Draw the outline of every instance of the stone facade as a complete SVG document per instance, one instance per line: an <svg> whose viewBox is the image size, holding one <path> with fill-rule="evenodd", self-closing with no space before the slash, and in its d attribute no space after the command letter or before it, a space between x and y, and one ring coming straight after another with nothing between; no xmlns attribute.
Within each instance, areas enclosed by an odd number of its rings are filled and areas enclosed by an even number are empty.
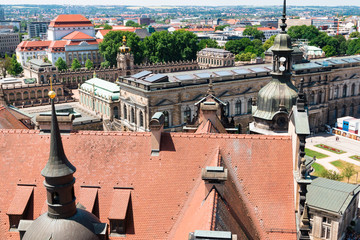
<svg viewBox="0 0 360 240"><path fill-rule="evenodd" d="M8 54L10 56L14 53L16 49L18 44L20 43L19 34L15 33L3 33L5 34L0 34L0 57L2 57L6 54Z"/></svg>
<svg viewBox="0 0 360 240"><path fill-rule="evenodd" d="M8 104L18 107L29 107L50 104L48 93L50 90L49 84L24 84L20 85L12 86L14 85L1 85L4 93L4 97ZM64 92L63 84L59 83L53 83L53 89L57 94L56 99L55 97L55 102L60 103L74 101L73 99Z"/></svg>
<svg viewBox="0 0 360 240"><path fill-rule="evenodd" d="M148 130L148 123L152 115L156 112L161 111L165 113L168 130L181 130L189 110L192 117L196 111L194 104L206 94L209 78L212 74L215 94L222 101L229 103L226 110L229 117L234 119L236 125L240 128L242 133L246 133L248 124L252 121L251 110L253 101L255 101L259 90L269 82L271 78L269 69L262 73L256 73L244 67L238 68L226 68L216 69L216 71L228 71L233 73L228 76L217 76L215 72L207 70L166 74L170 80L164 82L154 83L128 78L121 78L118 83L120 87L120 120L124 120L123 107L129 105L134 106L136 112L141 110L145 116L144 122L146 130ZM337 117L346 116L360 117L360 82L357 74L360 74L360 61L349 63L344 62L339 65L315 64L311 63L303 64L295 64L292 81L295 86L299 87L300 79L304 78L304 89L308 102L310 128L312 132L325 131L325 124L334 125ZM180 81L177 77L182 74L195 76L193 80ZM196 77L196 74L208 74L208 78L203 79ZM256 65L257 68L266 67L270 68L270 65ZM243 74L235 74L233 71L244 72ZM130 131L135 129L129 127Z"/></svg>
<svg viewBox="0 0 360 240"><path fill-rule="evenodd" d="M197 53L197 61L199 65L200 69L204 69L218 67L227 67L234 66L235 62L235 57L233 53L224 49L210 48L206 48L204 49L203 49Z"/></svg>

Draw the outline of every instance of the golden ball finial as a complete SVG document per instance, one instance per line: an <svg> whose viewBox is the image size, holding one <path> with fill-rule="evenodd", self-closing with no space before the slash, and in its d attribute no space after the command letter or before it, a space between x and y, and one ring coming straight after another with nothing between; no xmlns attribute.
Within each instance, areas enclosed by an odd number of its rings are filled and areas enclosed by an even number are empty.
<svg viewBox="0 0 360 240"><path fill-rule="evenodd" d="M53 99L57 96L56 95L55 91L50 91L48 94L48 96L52 99Z"/></svg>

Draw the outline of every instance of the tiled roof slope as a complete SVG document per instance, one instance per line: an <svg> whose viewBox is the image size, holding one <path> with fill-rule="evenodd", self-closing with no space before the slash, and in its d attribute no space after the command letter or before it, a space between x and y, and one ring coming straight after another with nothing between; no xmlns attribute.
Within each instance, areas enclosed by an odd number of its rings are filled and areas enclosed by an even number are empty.
<svg viewBox="0 0 360 240"><path fill-rule="evenodd" d="M59 15L54 19L50 22L49 27L61 27L80 26L93 26L93 25L90 20L83 16L84 15L76 14L62 14L64 15Z"/></svg>
<svg viewBox="0 0 360 240"><path fill-rule="evenodd" d="M76 175L75 192L79 200L80 185L99 186L98 197L100 220L107 223L115 187L130 187L134 224L133 234L128 234L124 237L109 239L187 239L188 233L197 230L209 230L214 198L213 192L204 203L206 192L201 177L201 169L214 164L214 156L220 151L224 165L231 168L222 202L226 204L223 216L232 216L227 221L234 224L228 230L237 230L239 225L243 226L252 239L296 239L295 224L291 151L291 137L243 135L169 133L162 133L161 149L159 157L151 156L150 133L91 132L84 131L62 136L65 151L68 158L77 169ZM31 130L0 130L0 211L0 239L19 239L18 232L9 232L9 220L6 214L14 197L18 184L37 184L34 188L34 219L39 216L44 205L46 191L42 183L44 178L39 174L48 159L50 136ZM188 211L193 211L199 214L192 218ZM220 229L220 223L214 223L213 227ZM189 224L181 221L191 221Z"/></svg>
<svg viewBox="0 0 360 240"><path fill-rule="evenodd" d="M18 120L5 106L0 106L0 129L27 129L27 127Z"/></svg>

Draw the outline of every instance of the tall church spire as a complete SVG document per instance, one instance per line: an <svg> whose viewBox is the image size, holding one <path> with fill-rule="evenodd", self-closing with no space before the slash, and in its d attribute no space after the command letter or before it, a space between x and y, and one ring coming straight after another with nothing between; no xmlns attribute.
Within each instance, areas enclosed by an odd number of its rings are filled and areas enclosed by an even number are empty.
<svg viewBox="0 0 360 240"><path fill-rule="evenodd" d="M282 24L280 26L281 30L282 28L282 33L286 33L286 30L285 30L287 26L286 21L286 0L284 0L283 7L283 13L282 17L281 21L282 19Z"/></svg>
<svg viewBox="0 0 360 240"><path fill-rule="evenodd" d="M56 95L55 91L50 91L49 96L51 100L51 106L52 110L51 119L51 133L50 152L48 161L41 173L45 178L44 184L47 190L48 216L52 218L68 218L76 214L76 210L74 188L75 179L72 174L77 170L68 160L65 154L58 125L54 103L54 99Z"/></svg>

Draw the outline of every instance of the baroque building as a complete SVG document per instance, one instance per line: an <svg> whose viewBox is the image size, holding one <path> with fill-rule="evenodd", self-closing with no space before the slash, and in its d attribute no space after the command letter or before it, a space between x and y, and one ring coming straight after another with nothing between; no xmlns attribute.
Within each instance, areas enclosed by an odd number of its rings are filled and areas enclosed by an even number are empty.
<svg viewBox="0 0 360 240"><path fill-rule="evenodd" d="M235 58L234 54L229 51L225 50L226 49L208 48L206 47L198 52L197 55L197 61L199 65L200 69L212 68L217 67L227 67L234 66L235 62Z"/></svg>

